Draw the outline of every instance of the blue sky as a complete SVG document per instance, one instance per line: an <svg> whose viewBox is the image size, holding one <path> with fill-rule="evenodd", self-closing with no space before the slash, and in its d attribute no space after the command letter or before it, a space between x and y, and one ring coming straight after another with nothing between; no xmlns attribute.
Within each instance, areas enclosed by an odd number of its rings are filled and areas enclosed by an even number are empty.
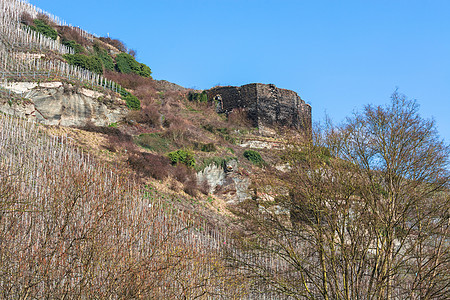
<svg viewBox="0 0 450 300"><path fill-rule="evenodd" d="M189 88L207 89L216 85L240 85L253 82L272 83L280 87L294 90L313 107L313 120L322 121L326 112L336 124L367 104L386 104L394 89L419 102L421 115L436 120L441 137L450 142L450 0L362 0L356 1L318 0L298 1L278 0L127 0L68 1L30 0L32 4L52 13L72 24L99 35L120 39L130 48L137 50L137 58L151 67L154 79L165 79Z"/></svg>

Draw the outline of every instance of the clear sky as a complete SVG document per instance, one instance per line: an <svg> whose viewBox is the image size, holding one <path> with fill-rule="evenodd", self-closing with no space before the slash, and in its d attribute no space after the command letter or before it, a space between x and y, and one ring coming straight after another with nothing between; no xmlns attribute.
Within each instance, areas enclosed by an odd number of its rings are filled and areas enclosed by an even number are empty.
<svg viewBox="0 0 450 300"><path fill-rule="evenodd" d="M322 121L326 112L336 124L366 104L386 104L394 89L419 102L421 115L436 120L441 137L450 143L450 0L291 0L74 0L30 0L31 3L71 23L93 33L122 40L129 48L137 50L137 59L151 67L154 79L165 79L189 88L207 89L216 85L241 85L254 82L269 83L296 91L304 100L312 105L314 121Z"/></svg>

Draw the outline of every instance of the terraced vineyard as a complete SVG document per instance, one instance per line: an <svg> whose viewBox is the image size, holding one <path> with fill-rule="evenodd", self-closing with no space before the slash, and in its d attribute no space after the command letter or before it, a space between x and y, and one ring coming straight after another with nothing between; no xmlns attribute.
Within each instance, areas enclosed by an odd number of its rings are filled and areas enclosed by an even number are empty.
<svg viewBox="0 0 450 300"><path fill-rule="evenodd" d="M71 65L64 61L61 56L65 54L74 54L73 48L64 45L57 39L55 40L48 37L39 32L33 30L21 23L21 17L25 13L35 19L39 15L44 15L54 23L60 26L67 26L77 32L84 38L89 40L93 40L94 36L78 28L69 25L48 13L43 11L28 3L16 0L0 0L0 9L3 13L0 17L0 74L2 82L11 81L26 81L47 80L64 79L73 82L73 81L91 86L111 89L117 92L119 88L117 84L103 77L103 75L95 73L77 66Z"/></svg>

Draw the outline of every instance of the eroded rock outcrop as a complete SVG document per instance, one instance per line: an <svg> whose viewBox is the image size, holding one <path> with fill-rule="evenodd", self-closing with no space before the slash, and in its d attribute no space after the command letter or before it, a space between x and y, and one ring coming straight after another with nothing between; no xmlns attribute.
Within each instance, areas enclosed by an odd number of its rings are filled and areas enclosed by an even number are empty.
<svg viewBox="0 0 450 300"><path fill-rule="evenodd" d="M5 99L0 99L0 111L10 114L37 120L42 123L48 125L77 126L83 126L90 122L98 126L106 126L112 123L120 121L124 117L127 112L126 106L121 101L114 101L111 96L95 91L83 88L77 88L71 85L60 82L39 83L25 82L16 82L1 86L21 95L30 101L9 101Z"/></svg>
<svg viewBox="0 0 450 300"><path fill-rule="evenodd" d="M243 176L239 171L238 163L236 159L232 159L221 165L211 164L197 174L197 178L198 182L207 182L210 189L209 192L214 194L224 199L229 203L233 203L242 201L249 197L248 190L250 184L250 180L248 176Z"/></svg>

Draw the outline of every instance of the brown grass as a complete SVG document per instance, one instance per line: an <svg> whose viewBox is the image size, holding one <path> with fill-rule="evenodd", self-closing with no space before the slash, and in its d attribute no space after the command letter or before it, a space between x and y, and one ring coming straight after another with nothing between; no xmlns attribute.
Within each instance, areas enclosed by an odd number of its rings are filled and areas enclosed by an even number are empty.
<svg viewBox="0 0 450 300"><path fill-rule="evenodd" d="M109 37L100 37L99 39L104 42L114 47L120 51L123 52L127 52L127 48L123 42L117 39L113 39Z"/></svg>
<svg viewBox="0 0 450 300"><path fill-rule="evenodd" d="M127 74L115 72L107 70L104 75L107 79L112 80L118 83L124 87L126 88L133 89L133 90L140 86L153 87L155 86L153 79L140 76L136 74L132 73Z"/></svg>

